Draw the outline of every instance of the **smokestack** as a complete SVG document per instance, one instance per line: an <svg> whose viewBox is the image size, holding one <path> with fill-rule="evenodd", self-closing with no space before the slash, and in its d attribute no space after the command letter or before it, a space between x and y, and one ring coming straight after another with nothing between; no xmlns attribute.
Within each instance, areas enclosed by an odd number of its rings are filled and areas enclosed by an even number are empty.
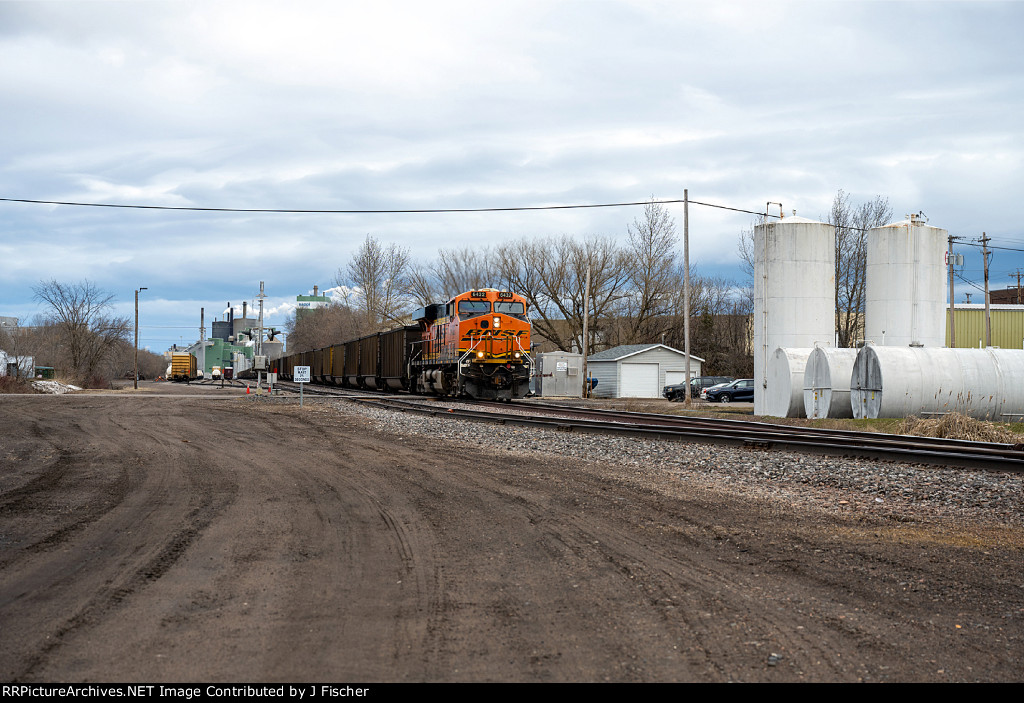
<svg viewBox="0 0 1024 703"><path fill-rule="evenodd" d="M201 314L200 337L201 342L205 340L205 309L201 307Z"/></svg>
<svg viewBox="0 0 1024 703"><path fill-rule="evenodd" d="M243 311L242 309L243 314L242 317L243 321L246 319L247 315L247 301L243 301Z"/></svg>
<svg viewBox="0 0 1024 703"><path fill-rule="evenodd" d="M233 322L233 309L230 302L227 303L228 309L228 322L231 323ZM229 327L229 329L233 329L233 325L232 327Z"/></svg>
<svg viewBox="0 0 1024 703"><path fill-rule="evenodd" d="M313 295L314 297L318 296L318 287L315 283L313 290Z"/></svg>

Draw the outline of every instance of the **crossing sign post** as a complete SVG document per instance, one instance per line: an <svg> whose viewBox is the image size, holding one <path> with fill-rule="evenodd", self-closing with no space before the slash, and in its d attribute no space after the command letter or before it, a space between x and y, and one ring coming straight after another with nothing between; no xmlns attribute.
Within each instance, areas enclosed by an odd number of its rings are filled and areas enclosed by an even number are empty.
<svg viewBox="0 0 1024 703"><path fill-rule="evenodd" d="M303 384L310 382L310 366L295 366L293 370L293 378L300 386L300 408L303 404Z"/></svg>

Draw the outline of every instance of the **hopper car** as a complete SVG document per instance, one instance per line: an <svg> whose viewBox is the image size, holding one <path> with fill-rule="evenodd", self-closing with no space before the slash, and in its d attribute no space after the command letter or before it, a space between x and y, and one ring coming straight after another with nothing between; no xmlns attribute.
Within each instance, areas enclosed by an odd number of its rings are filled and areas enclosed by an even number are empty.
<svg viewBox="0 0 1024 703"><path fill-rule="evenodd" d="M424 306L410 315L414 324L367 335L322 349L286 354L271 363L283 380L291 380L295 366L309 366L311 378L315 382L346 387L495 400L511 400L528 395L533 362L529 353L531 328L525 299L515 293L493 289L480 289L463 293L446 302Z"/></svg>

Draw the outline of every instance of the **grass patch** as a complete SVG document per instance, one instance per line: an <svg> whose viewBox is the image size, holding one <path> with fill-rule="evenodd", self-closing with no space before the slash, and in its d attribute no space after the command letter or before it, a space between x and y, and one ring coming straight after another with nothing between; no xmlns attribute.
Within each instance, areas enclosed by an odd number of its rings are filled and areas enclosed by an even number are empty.
<svg viewBox="0 0 1024 703"><path fill-rule="evenodd" d="M39 392L31 385L30 380L18 377L0 376L0 394L34 394Z"/></svg>
<svg viewBox="0 0 1024 703"><path fill-rule="evenodd" d="M1024 436L1006 424L978 420L959 413L949 413L937 418L921 418L910 416L901 421L900 434L968 440L972 441L1016 444L1024 441Z"/></svg>

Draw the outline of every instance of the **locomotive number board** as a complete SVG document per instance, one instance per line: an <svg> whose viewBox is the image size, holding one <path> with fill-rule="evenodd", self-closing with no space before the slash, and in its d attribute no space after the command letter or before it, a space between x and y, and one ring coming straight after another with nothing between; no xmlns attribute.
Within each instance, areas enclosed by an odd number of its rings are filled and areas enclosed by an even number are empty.
<svg viewBox="0 0 1024 703"><path fill-rule="evenodd" d="M471 298L486 298L487 295L486 291L473 291L469 293Z"/></svg>
<svg viewBox="0 0 1024 703"><path fill-rule="evenodd" d="M502 292L498 292L498 296L496 296L500 299L505 298L513 298L514 294L512 292L508 291L500 291Z"/></svg>

